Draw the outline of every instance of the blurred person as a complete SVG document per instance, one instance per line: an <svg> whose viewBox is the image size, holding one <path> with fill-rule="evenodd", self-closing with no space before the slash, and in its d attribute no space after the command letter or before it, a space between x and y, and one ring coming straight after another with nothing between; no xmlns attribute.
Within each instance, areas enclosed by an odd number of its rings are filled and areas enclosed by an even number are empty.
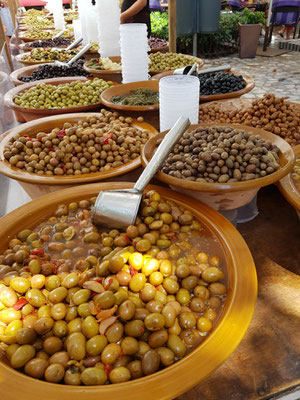
<svg viewBox="0 0 300 400"><path fill-rule="evenodd" d="M288 25L294 24L296 23L297 17L297 13L295 12L289 12L287 13L277 13L274 22L275 25L281 25L283 26L281 30L279 31L279 35L284 38L284 32L286 35L286 40L289 40L294 27ZM272 9L279 7L284 7L289 6L300 7L300 0L274 0Z"/></svg>
<svg viewBox="0 0 300 400"><path fill-rule="evenodd" d="M0 15L2 22L2 23L5 28L5 34L8 42L13 33L14 29L12 20L8 4L8 2L4 0L0 0Z"/></svg>
<svg viewBox="0 0 300 400"><path fill-rule="evenodd" d="M161 11L162 9L161 5L161 1L159 0L149 0L149 7L151 11Z"/></svg>
<svg viewBox="0 0 300 400"><path fill-rule="evenodd" d="M148 31L148 38L151 34L150 11L149 4L149 0L123 0L121 8L121 24L128 23L143 23L147 25Z"/></svg>

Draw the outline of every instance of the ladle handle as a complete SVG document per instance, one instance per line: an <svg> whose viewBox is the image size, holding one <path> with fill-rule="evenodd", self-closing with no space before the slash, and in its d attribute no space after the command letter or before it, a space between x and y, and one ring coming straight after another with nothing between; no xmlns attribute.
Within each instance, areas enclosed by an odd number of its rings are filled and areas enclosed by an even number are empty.
<svg viewBox="0 0 300 400"><path fill-rule="evenodd" d="M70 65L80 58L83 54L84 54L92 47L91 43L88 43L85 47L78 52L71 60L69 60L67 64Z"/></svg>
<svg viewBox="0 0 300 400"><path fill-rule="evenodd" d="M80 43L83 39L84 38L80 37L77 39L69 45L66 49L66 51L73 49L76 45Z"/></svg>
<svg viewBox="0 0 300 400"><path fill-rule="evenodd" d="M191 75L196 71L199 64L198 63L194 63L194 64L187 74L187 75Z"/></svg>
<svg viewBox="0 0 300 400"><path fill-rule="evenodd" d="M149 163L146 167L136 183L133 189L142 192L151 180L167 157L179 139L190 125L189 119L182 116L181 115L172 128L165 136Z"/></svg>
<svg viewBox="0 0 300 400"><path fill-rule="evenodd" d="M213 72L224 71L232 69L230 64L226 64L222 66L217 66L201 70L198 73L198 75L200 75Z"/></svg>
<svg viewBox="0 0 300 400"><path fill-rule="evenodd" d="M63 33L66 31L64 30L61 31L54 36L53 37L52 39L58 38L63 35Z"/></svg>

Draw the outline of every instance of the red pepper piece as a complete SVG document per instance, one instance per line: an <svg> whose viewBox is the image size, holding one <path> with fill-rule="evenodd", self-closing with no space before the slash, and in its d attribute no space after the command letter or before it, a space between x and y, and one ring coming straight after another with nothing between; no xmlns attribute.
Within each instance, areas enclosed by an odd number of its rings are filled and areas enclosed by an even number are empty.
<svg viewBox="0 0 300 400"><path fill-rule="evenodd" d="M38 249L40 250L35 250L31 251L31 253L29 254L34 255L44 255L44 249Z"/></svg>
<svg viewBox="0 0 300 400"><path fill-rule="evenodd" d="M19 310L23 308L27 303L28 305L28 301L23 297L22 298L21 297L13 307L15 310Z"/></svg>
<svg viewBox="0 0 300 400"><path fill-rule="evenodd" d="M107 144L110 138L111 139L113 135L112 133L111 133L104 139L103 144Z"/></svg>
<svg viewBox="0 0 300 400"><path fill-rule="evenodd" d="M107 290L108 290L110 286L113 282L113 279L109 279L108 282L108 284L104 287L106 291Z"/></svg>
<svg viewBox="0 0 300 400"><path fill-rule="evenodd" d="M129 266L129 268L131 276L132 277L138 273L138 271L137 271L131 266Z"/></svg>
<svg viewBox="0 0 300 400"><path fill-rule="evenodd" d="M145 331L144 327L141 326L140 329L140 330L143 334Z"/></svg>
<svg viewBox="0 0 300 400"><path fill-rule="evenodd" d="M110 364L104 364L104 370L107 376L108 377L110 373L113 368L114 367Z"/></svg>
<svg viewBox="0 0 300 400"><path fill-rule="evenodd" d="M104 278L100 278L96 279L96 282L102 283L102 282Z"/></svg>
<svg viewBox="0 0 300 400"><path fill-rule="evenodd" d="M52 147L49 148L50 151L54 151L54 148Z"/></svg>
<svg viewBox="0 0 300 400"><path fill-rule="evenodd" d="M30 268L29 267L25 267L24 269L26 272L30 272Z"/></svg>
<svg viewBox="0 0 300 400"><path fill-rule="evenodd" d="M56 135L56 136L61 138L65 136L66 136L65 130L63 127L63 129L59 131Z"/></svg>
<svg viewBox="0 0 300 400"><path fill-rule="evenodd" d="M58 269L57 268L53 268L52 270L53 274L57 275L56 274L58 273Z"/></svg>
<svg viewBox="0 0 300 400"><path fill-rule="evenodd" d="M62 162L61 167L65 173L66 170L66 167Z"/></svg>

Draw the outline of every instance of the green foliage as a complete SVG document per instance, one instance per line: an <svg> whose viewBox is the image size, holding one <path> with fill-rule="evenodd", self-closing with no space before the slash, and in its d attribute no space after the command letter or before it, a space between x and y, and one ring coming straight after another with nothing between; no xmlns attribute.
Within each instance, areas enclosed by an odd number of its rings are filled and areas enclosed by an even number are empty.
<svg viewBox="0 0 300 400"><path fill-rule="evenodd" d="M241 14L241 21L239 21L243 24L265 24L266 20L265 19L265 13L263 12L257 12L259 11L254 12L247 8L244 8Z"/></svg>
<svg viewBox="0 0 300 400"><path fill-rule="evenodd" d="M150 16L151 20L151 34L153 37L157 37L168 41L168 12L163 12L163 13L156 11L158 12L151 12Z"/></svg>

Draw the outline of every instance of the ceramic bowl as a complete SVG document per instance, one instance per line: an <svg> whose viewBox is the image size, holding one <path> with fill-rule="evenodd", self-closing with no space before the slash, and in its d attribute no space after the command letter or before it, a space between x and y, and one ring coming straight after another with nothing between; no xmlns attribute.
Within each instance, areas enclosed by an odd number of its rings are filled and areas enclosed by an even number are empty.
<svg viewBox="0 0 300 400"><path fill-rule="evenodd" d="M151 70L151 65L149 68L149 74L152 76L159 75L157 74L162 74L167 73L165 74L170 75L173 74L174 70L166 71L161 71L157 70L155 71ZM193 60L191 64L189 65L193 65L195 61L194 61L195 59L198 63L200 70L204 64L204 61L202 59L195 57L191 56L189 57ZM163 75L165 76L167 75Z"/></svg>
<svg viewBox="0 0 300 400"><path fill-rule="evenodd" d="M288 202L295 208L298 214L298 215L300 219L300 193L299 189L297 189L292 177L292 172L281 179L277 184L279 189ZM295 159L299 159L300 157L300 145L298 145L293 148L295 155Z"/></svg>
<svg viewBox="0 0 300 400"><path fill-rule="evenodd" d="M247 126L235 124L207 124L191 125L189 131L198 127L221 126L231 127L241 129L259 135L263 138L271 141L273 145L277 145L280 150L279 157L280 169L271 174L261 178L248 181L227 183L223 184L219 183L205 183L185 180L174 177L159 171L156 175L157 179L169 185L172 189L189 195L209 205L217 210L221 210L234 209L248 204L258 192L259 188L273 183L278 181L285 176L292 170L294 162L294 154L292 149L288 143L278 136L274 135L269 132L256 128L252 128ZM169 131L165 131L148 140L143 149L142 154L142 164L145 167L151 159L154 153L158 143L165 135Z"/></svg>
<svg viewBox="0 0 300 400"><path fill-rule="evenodd" d="M23 57L26 56L30 55L30 51L28 52L22 53L15 56L16 61L26 66L28 66L40 64L48 64L48 63L52 64L56 61L54 60L41 61L37 60L23 60ZM66 62L70 60L68 60L63 60L63 62ZM60 49L58 50L62 50L64 49ZM52 49L54 49L53 47Z"/></svg>
<svg viewBox="0 0 300 400"><path fill-rule="evenodd" d="M39 185L47 185L57 190L59 186L66 186L80 184L105 180L117 177L121 175L127 174L141 166L141 159L139 157L119 167L107 171L76 175L48 176L31 173L13 166L6 161L3 154L6 144L16 135L24 136L25 134L31 137L35 137L38 132L49 132L56 127L62 127L65 122L75 123L77 121L83 120L89 116L98 116L101 114L93 113L80 113L76 114L71 114L47 117L32 121L21 125L14 128L0 136L0 173L18 181L37 186L36 191ZM133 126L139 129L146 129L149 133L149 138L158 133L153 127L146 123L140 123L135 120ZM46 189L42 188L41 193Z"/></svg>
<svg viewBox="0 0 300 400"><path fill-rule="evenodd" d="M120 70L100 70L89 68L87 65L88 62L86 62L83 67L85 71L86 71L95 77L96 77L107 80L111 80L120 83L122 82L122 71ZM121 63L121 57L109 57L111 61L117 63ZM92 57L95 58L97 57Z"/></svg>
<svg viewBox="0 0 300 400"><path fill-rule="evenodd" d="M64 77L62 78L55 78L36 81L24 84L16 87L10 90L5 94L4 99L5 104L15 112L15 115L18 122L27 122L35 119L53 115L73 113L76 112L87 112L95 110L99 110L101 107L100 98L99 103L85 106L72 107L68 108L48 109L41 109L25 108L18 105L13 101L14 97L22 92L42 83L55 85L56 86L60 84L73 82L74 81L85 81L89 79L85 77Z"/></svg>
<svg viewBox="0 0 300 400"><path fill-rule="evenodd" d="M250 76L245 74L241 74L238 72L231 70L229 71L225 71L236 75L242 75L244 81L246 85L244 88L238 91L224 94L212 95L200 95L200 103L227 99L240 97L245 94L251 91L255 86L254 80ZM174 73L172 71L168 71L153 76L151 79L155 80L159 80L164 77L167 76L171 75Z"/></svg>
<svg viewBox="0 0 300 400"><path fill-rule="evenodd" d="M228 284L228 296L220 317L210 336L188 355L174 364L160 371L142 378L123 383L99 386L72 386L49 383L30 377L10 367L4 362L0 362L0 375L5 386L5 400L14 400L19 397L23 400L41 399L46 400L51 400L62 397L66 400L93 400L97 398L104 400L116 399L121 400L150 400L157 399L162 400L173 399L194 386L222 364L238 345L247 330L253 314L257 295L257 280L255 266L250 252L244 240L237 230L221 215L209 207L190 198L161 187L151 186L147 188L157 190L164 198L172 200L193 213L195 217L205 225L214 237L223 256ZM20 230L33 227L53 214L58 204L71 202L96 196L101 190L130 188L134 184L116 183L101 183L82 186L80 191L74 188L59 191L30 202L0 219L1 226L0 239L0 253L6 248L9 241Z"/></svg>
<svg viewBox="0 0 300 400"><path fill-rule="evenodd" d="M132 116L130 117L136 118L139 116L143 116L144 120L155 127L157 129L159 129L159 104L155 105L143 106L132 106L122 105L116 104L111 101L114 96L121 96L119 95L129 94L131 90L135 90L139 88L147 88L154 91L159 91L159 85L158 81L150 81L142 81L124 84L113 87L105 90L101 95L101 102L108 108L113 111L117 111L123 115Z"/></svg>
<svg viewBox="0 0 300 400"><path fill-rule="evenodd" d="M19 77L24 76L28 76L32 74L33 72L34 71L38 69L40 65L46 65L44 64L33 64L35 65L31 65L21 68L20 68L14 71L10 74L10 78L13 84L16 86L24 85L25 83L20 80L19 81ZM35 81L33 82L37 82L39 81Z"/></svg>
<svg viewBox="0 0 300 400"><path fill-rule="evenodd" d="M43 38L42 37L38 38L30 38L25 36L26 31L21 31L19 35L18 34L18 38L24 42L30 42L34 40L43 40ZM49 29L46 29L42 31L45 32L49 32L53 34L52 36L52 38L55 34L54 30Z"/></svg>

